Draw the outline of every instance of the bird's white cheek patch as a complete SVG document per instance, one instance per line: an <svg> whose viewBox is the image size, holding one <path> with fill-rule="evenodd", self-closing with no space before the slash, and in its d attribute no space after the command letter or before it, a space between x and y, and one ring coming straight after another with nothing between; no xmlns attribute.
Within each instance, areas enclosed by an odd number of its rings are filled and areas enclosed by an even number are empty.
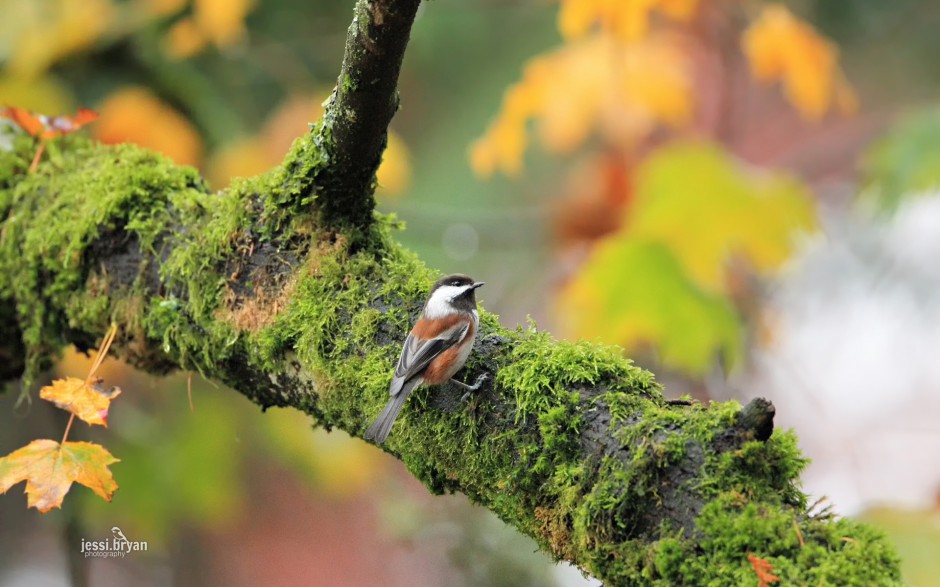
<svg viewBox="0 0 940 587"><path fill-rule="evenodd" d="M438 288L432 295L428 301L425 310L425 316L432 319L441 318L451 313L453 310L450 304L451 300L463 292L467 286L449 286L445 285Z"/></svg>

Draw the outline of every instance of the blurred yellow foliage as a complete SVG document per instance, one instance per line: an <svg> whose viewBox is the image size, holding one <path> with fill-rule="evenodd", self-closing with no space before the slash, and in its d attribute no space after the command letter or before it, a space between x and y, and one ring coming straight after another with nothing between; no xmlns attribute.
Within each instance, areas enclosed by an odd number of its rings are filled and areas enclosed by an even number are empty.
<svg viewBox="0 0 940 587"><path fill-rule="evenodd" d="M69 347L64 350L61 358L54 368L54 372L61 377L66 377L70 374L89 372L96 361L97 357L80 352L73 347ZM135 371L132 367L122 361L112 360L104 360L96 371L96 375L110 382L114 381L119 382L127 381Z"/></svg>
<svg viewBox="0 0 940 587"><path fill-rule="evenodd" d="M189 0L140 0L144 11L148 14L156 16L169 16L180 12L189 4Z"/></svg>
<svg viewBox="0 0 940 587"><path fill-rule="evenodd" d="M693 16L699 0L562 0L558 20L558 28L565 39L578 39L590 33L597 25L602 29L625 41L633 41L647 34L652 11L656 10L673 19L685 22Z"/></svg>
<svg viewBox="0 0 940 587"><path fill-rule="evenodd" d="M309 416L296 410L270 409L259 422L263 441L273 457L304 476L309 484L319 491L335 497L349 497L369 487L383 472L383 460L379 453L367 445L342 433L329 433L322 429L312 429Z"/></svg>
<svg viewBox="0 0 940 587"><path fill-rule="evenodd" d="M579 147L593 130L599 132L608 145L629 146L644 138L659 124L678 126L688 122L692 109L691 82L684 54L679 44L666 34L651 35L634 43L625 44L608 35L599 34L565 45L551 53L534 58L526 66L522 80L507 90L501 111L486 133L470 147L471 166L478 175L487 176L498 170L510 175L519 174L527 141L525 126L530 118L538 119L541 140L547 149L557 152L567 152Z"/></svg>
<svg viewBox="0 0 940 587"><path fill-rule="evenodd" d="M289 96L267 120L261 130L255 135L229 142L210 161L207 174L212 186L217 189L227 186L233 177L244 177L261 173L281 161L294 140L309 130L308 124L321 116L323 112L322 104L325 93L305 93ZM393 197L401 194L410 187L411 175L410 154L405 144L398 135L390 131L386 150L377 174L379 185L378 194Z"/></svg>
<svg viewBox="0 0 940 587"><path fill-rule="evenodd" d="M233 45L242 39L246 31L244 20L251 11L255 2L251 0L193 0L193 17L198 26L206 35L209 40L217 46L224 47Z"/></svg>
<svg viewBox="0 0 940 587"><path fill-rule="evenodd" d="M215 152L207 165L206 176L212 189L222 189L228 186L234 177L248 177L262 173L278 161L277 156L270 151L261 136L250 136L227 142L220 150Z"/></svg>
<svg viewBox="0 0 940 587"><path fill-rule="evenodd" d="M487 177L498 171L511 176L520 174L528 141L526 125L531 118L539 121L541 145L549 151L566 152L582 145L593 130L599 131L606 146L628 151L662 125L677 127L691 120L695 106L692 76L693 60L687 49L690 37L661 24L664 19L654 19L655 13L677 23L690 23L699 7L701 0L561 0L557 25L566 44L527 63L522 80L507 90L499 113L482 137L471 145L468 153L471 167L478 176ZM743 34L742 44L755 78L765 81L782 80L789 99L804 116L817 120L832 106L847 114L857 109L857 98L838 65L838 49L780 5L768 5Z"/></svg>
<svg viewBox="0 0 940 587"><path fill-rule="evenodd" d="M210 43L222 48L231 47L242 41L246 34L245 19L255 6L253 0L156 0L147 0L151 13L158 15L174 14L186 6L192 4L192 16L181 18L172 25L164 40L164 49L170 57L184 59L199 53Z"/></svg>
<svg viewBox="0 0 940 587"><path fill-rule="evenodd" d="M6 53L5 69L8 75L31 79L41 74L62 57L91 46L110 25L116 11L110 0L4 0L3 10L4 18L0 25L0 53Z"/></svg>
<svg viewBox="0 0 940 587"><path fill-rule="evenodd" d="M811 194L797 181L784 177L760 175L741 167L716 146L703 143L679 143L658 149L638 170L635 199L619 231L598 242L584 266L559 296L568 332L586 337L600 337L635 350L641 344L655 344L665 363L695 372L704 372L719 352L729 361L738 355L741 347L739 320L728 292L728 262L742 258L757 272L767 273L779 267L792 252L796 234L815 228L816 220Z"/></svg>
<svg viewBox="0 0 940 587"><path fill-rule="evenodd" d="M780 80L783 84L787 98L807 118L819 120L832 106L844 113L853 113L857 107L857 98L838 65L838 50L835 45L819 35L811 26L799 20L783 5L772 4L765 7L760 15L742 35L742 46L754 76L759 80L767 82Z"/></svg>
<svg viewBox="0 0 940 587"><path fill-rule="evenodd" d="M566 286L557 300L562 329L568 333L587 338L598 338L624 346L628 352L635 352L647 345L654 345L664 364L698 373L706 372L716 357L722 355L729 365L740 355L741 346L739 321L730 302L721 295L705 292L691 281L674 255L661 243L631 239L623 233L601 241L593 248L588 261L575 279Z"/></svg>
<svg viewBox="0 0 940 587"><path fill-rule="evenodd" d="M0 74L0 96L2 100L0 106L14 106L49 115L57 115L73 111L73 99L69 89L50 76L43 76L32 80L20 77L13 77Z"/></svg>
<svg viewBox="0 0 940 587"><path fill-rule="evenodd" d="M381 163L377 173L378 188L376 193L380 196L397 197L402 195L411 185L411 173L410 152L407 146L398 134L390 131L388 135L388 143Z"/></svg>
<svg viewBox="0 0 940 587"><path fill-rule="evenodd" d="M192 18L183 18L174 23L167 32L163 40L164 51L171 57L175 59L185 59L201 52L206 47L206 38Z"/></svg>
<svg viewBox="0 0 940 587"><path fill-rule="evenodd" d="M99 107L100 118L92 128L95 138L105 143L113 144L129 142L166 154L177 163L198 166L203 158L203 143L200 135L187 119L148 90L140 87L124 87L109 96Z"/></svg>
<svg viewBox="0 0 940 587"><path fill-rule="evenodd" d="M699 143L680 143L658 151L643 164L638 172L636 197L622 231L632 239L662 243L672 252L692 281L707 291L726 293L726 267L731 257L741 255L756 271L767 272L780 266L792 253L794 232L812 230L816 225L812 195L795 179L741 168L716 146Z"/></svg>

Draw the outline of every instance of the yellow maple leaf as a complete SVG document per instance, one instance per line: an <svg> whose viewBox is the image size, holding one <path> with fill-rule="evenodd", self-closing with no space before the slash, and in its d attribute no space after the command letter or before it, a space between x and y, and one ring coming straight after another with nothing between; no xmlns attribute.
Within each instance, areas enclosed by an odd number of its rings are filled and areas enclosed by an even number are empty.
<svg viewBox="0 0 940 587"><path fill-rule="evenodd" d="M44 514L54 508L60 507L73 482L77 482L88 487L106 501L110 501L114 491L118 488L107 465L120 461L99 445L87 442L66 442L62 444L48 439L36 440L0 459L0 493L4 493L13 485L25 480L29 507L35 507Z"/></svg>
<svg viewBox="0 0 940 587"><path fill-rule="evenodd" d="M596 28L612 34L622 40L633 42L648 33L651 14L655 9L676 21L688 21L694 13L699 0L562 0L558 18L558 29L565 39L579 39L589 34Z"/></svg>
<svg viewBox="0 0 940 587"><path fill-rule="evenodd" d="M114 387L110 390L104 390L100 385L101 379L85 380L73 377L54 380L51 385L43 387L40 391L40 398L52 402L58 407L74 414L81 419L91 425L101 425L107 427L107 418L111 400L121 393L121 388Z"/></svg>
<svg viewBox="0 0 940 587"><path fill-rule="evenodd" d="M832 106L845 113L853 113L857 106L855 94L838 65L838 49L830 42L817 33L811 26L799 20L784 5L772 4L765 7L758 17L742 35L742 46L754 77L764 82L781 81L787 98L808 119L820 119Z"/></svg>
<svg viewBox="0 0 940 587"><path fill-rule="evenodd" d="M552 52L535 58L526 65L522 80L507 90L501 110L484 135L471 145L469 156L472 168L480 176L490 176L496 169L513 176L521 170L523 154L528 143L526 125L531 118L537 120L540 142L548 151L569 152L582 144L593 131L597 131L608 145L627 148L645 137L659 125L681 126L690 120L692 109L691 82L686 56L676 38L667 34L657 34L627 45L607 35L598 34L563 46Z"/></svg>

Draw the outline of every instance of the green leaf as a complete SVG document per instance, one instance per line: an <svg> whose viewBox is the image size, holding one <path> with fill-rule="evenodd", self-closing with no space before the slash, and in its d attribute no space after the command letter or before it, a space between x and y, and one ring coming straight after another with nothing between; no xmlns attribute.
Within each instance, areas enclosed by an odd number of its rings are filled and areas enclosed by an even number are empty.
<svg viewBox="0 0 940 587"><path fill-rule="evenodd" d="M717 146L688 141L659 149L638 171L636 198L621 229L597 245L579 274L562 293L561 300L570 331L583 336L598 337L634 350L643 345L654 345L665 363L697 374L708 370L717 356L729 364L739 357L743 346L741 320L733 304L728 277L728 263L741 260L758 273L771 273L791 256L797 233L815 228L816 218L810 193L794 179L743 168Z"/></svg>
<svg viewBox="0 0 940 587"><path fill-rule="evenodd" d="M795 232L813 229L816 223L811 195L797 180L779 175L772 175L741 167L717 146L706 143L678 143L657 151L639 170L636 202L621 234L632 240L659 242L673 251L685 272L700 286L715 291L724 291L726 267L732 257L743 257L757 270L765 272L776 268L791 256Z"/></svg>
<svg viewBox="0 0 940 587"><path fill-rule="evenodd" d="M864 174L869 188L865 193L883 211L892 212L906 196L940 187L940 107L907 116L883 139L868 152L863 163Z"/></svg>
<svg viewBox="0 0 940 587"><path fill-rule="evenodd" d="M617 342L632 350L644 344L655 344L664 362L694 372L706 371L716 356L721 355L730 364L740 355L741 345L740 324L732 306L723 296L706 292L691 281L671 251L661 244L635 241L628 238L614 238L599 245L577 279L563 292L564 315L573 319L575 329L583 335Z"/></svg>

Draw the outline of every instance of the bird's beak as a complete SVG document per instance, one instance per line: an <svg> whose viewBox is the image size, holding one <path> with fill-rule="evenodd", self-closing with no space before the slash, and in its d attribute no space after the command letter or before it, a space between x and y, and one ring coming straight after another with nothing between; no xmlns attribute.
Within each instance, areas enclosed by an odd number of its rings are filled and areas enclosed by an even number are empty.
<svg viewBox="0 0 940 587"><path fill-rule="evenodd" d="M484 283L486 282L476 282L472 285L472 289L476 289L486 284Z"/></svg>

